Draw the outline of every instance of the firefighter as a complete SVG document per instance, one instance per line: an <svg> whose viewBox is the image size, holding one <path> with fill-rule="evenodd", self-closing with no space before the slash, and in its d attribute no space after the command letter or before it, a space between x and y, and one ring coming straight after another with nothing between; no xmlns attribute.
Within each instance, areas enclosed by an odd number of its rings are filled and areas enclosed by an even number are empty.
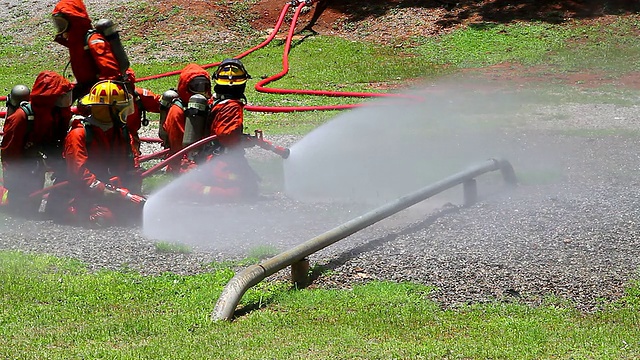
<svg viewBox="0 0 640 360"><path fill-rule="evenodd" d="M68 48L70 65L76 81L74 85L73 96L74 101L85 95L96 82L102 80L124 80L122 66L126 65L125 70L128 66L128 59L118 59L115 54L109 41L107 41L104 35L94 29L83 0L60 0L52 12L52 17L56 32L54 41Z"/></svg>
<svg viewBox="0 0 640 360"><path fill-rule="evenodd" d="M30 94L30 101L23 101L7 119L4 123L0 154L2 161L4 181L4 186L9 191L4 198L8 203L9 208L27 216L37 214L42 198L30 198L30 194L43 188L47 175L52 186L54 178L62 176L65 172L62 157L62 147L71 117L72 92L72 84L61 75L52 71L43 71L37 75Z"/></svg>
<svg viewBox="0 0 640 360"><path fill-rule="evenodd" d="M130 67L126 72L127 81L126 83L128 92L132 94L134 103L134 113L129 116L126 121L127 129L129 133L132 137L134 142L134 151L135 165L138 169L140 165L138 160L141 154L140 147L141 143L139 135L139 131L142 126L148 125L148 121L146 117L146 112L159 113L160 111L160 95L157 95L148 89L135 86L136 81L135 72Z"/></svg>
<svg viewBox="0 0 640 360"><path fill-rule="evenodd" d="M216 135L214 152L207 157L208 166L203 166L203 173L188 189L200 198L204 197L218 201L235 201L241 199L255 199L258 195L260 178L251 167L245 157L244 147L254 145L243 142L246 137L243 133L244 107L247 101L245 94L246 83L250 76L241 61L236 59L225 59L220 64L212 76L214 83L214 101L209 116L210 127L205 132L204 136Z"/></svg>
<svg viewBox="0 0 640 360"><path fill-rule="evenodd" d="M134 111L133 97L129 93L124 83L105 80L95 84L87 95L80 100L84 105L89 107L91 114L87 117L74 120L65 141L64 156L67 165L68 189L71 200L67 209L67 213L72 221L80 222L88 220L91 225L106 226L116 224L127 224L129 220L139 220L144 199L128 190L139 193L141 186L141 180L135 171L133 140L127 129L126 120Z"/></svg>
<svg viewBox="0 0 640 360"><path fill-rule="evenodd" d="M168 110L163 126L168 141L169 155L173 155L184 148L185 124L191 98L195 95L200 98L204 97L207 102L211 99L211 81L208 72L200 66L192 63L185 66L180 74L177 87L178 98L175 99ZM192 168L193 162L186 156L180 160L169 165L167 171L171 173L178 173L187 171Z"/></svg>

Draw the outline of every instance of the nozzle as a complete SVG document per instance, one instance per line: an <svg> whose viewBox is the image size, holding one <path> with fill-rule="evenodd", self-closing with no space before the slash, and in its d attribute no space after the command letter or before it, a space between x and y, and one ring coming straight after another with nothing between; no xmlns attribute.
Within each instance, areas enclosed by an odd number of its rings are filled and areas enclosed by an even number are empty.
<svg viewBox="0 0 640 360"><path fill-rule="evenodd" d="M280 156L284 159L287 159L290 155L290 149L288 148L283 147L279 146L274 146L274 152Z"/></svg>

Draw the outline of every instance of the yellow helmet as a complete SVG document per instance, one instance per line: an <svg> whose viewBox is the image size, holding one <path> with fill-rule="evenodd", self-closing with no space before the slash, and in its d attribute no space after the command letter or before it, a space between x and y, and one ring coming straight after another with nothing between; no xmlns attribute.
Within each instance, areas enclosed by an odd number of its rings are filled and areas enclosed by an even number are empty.
<svg viewBox="0 0 640 360"><path fill-rule="evenodd" d="M121 123L125 124L127 117L134 112L134 105L132 96L128 92L124 84L108 80L97 82L92 88L88 95L84 96L80 101L82 105L90 106L92 114L98 121L105 122L110 121L110 115L108 119L106 115L113 111L118 117Z"/></svg>
<svg viewBox="0 0 640 360"><path fill-rule="evenodd" d="M252 78L247 72L244 66L240 60L236 59L226 59L222 61L213 75L214 80L217 85L224 85L229 86L242 85L246 83L249 78Z"/></svg>

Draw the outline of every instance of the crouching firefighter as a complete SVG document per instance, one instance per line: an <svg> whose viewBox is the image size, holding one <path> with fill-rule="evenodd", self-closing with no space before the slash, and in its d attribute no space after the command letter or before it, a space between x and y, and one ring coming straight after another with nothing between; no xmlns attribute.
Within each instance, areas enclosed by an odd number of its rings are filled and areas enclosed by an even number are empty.
<svg viewBox="0 0 640 360"><path fill-rule="evenodd" d="M96 83L81 101L85 106L89 107L91 113L88 117L74 120L65 141L64 156L67 166L67 174L69 182L68 190L70 198L67 209L67 220L75 222L87 222L93 226L131 225L140 221L145 198L139 195L141 188L141 179L135 170L133 140L126 127L126 118L134 112L133 98L124 83L107 80Z"/></svg>
<svg viewBox="0 0 640 360"><path fill-rule="evenodd" d="M246 136L243 132L244 127L243 123L244 107L247 101L244 94L247 81L250 77L241 61L236 59L226 59L221 62L212 77L215 83L214 90L214 101L208 117L208 122L201 137L216 135L216 139L209 150L205 157L201 157L197 169L197 175L188 187L188 192L198 199L206 199L217 202L225 201L252 200L258 198L260 178L250 165L245 157L244 142Z"/></svg>
<svg viewBox="0 0 640 360"><path fill-rule="evenodd" d="M30 218L45 212L46 197L32 197L31 194L51 185L56 181L64 178L65 168L62 156L63 144L71 117L72 87L71 83L61 75L52 71L42 71L36 78L29 96L26 86L15 86L10 97L13 108L4 123L0 154L3 168L3 202L11 211ZM22 101L16 104L19 97Z"/></svg>
<svg viewBox="0 0 640 360"><path fill-rule="evenodd" d="M196 122L203 124L202 111L205 111L204 116L206 119L208 108L208 104L206 109L202 110L202 98L207 105L211 97L211 83L209 74L200 66L196 64L188 64L181 72L178 82L177 91L178 97L173 100L167 112L166 118L162 125L163 132L160 133L161 139L164 136L166 140L165 142L170 150L169 154L170 156L182 150L190 142L185 143L185 130L188 113L190 115L191 121L197 118ZM186 155L169 165L167 171L173 174L187 172L195 166L192 160ZM191 129L187 139L193 139ZM195 126L200 129L200 124Z"/></svg>

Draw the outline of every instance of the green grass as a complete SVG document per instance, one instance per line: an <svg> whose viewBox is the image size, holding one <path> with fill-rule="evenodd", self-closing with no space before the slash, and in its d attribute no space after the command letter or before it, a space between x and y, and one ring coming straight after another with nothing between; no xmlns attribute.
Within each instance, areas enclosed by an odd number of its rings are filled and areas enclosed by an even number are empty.
<svg viewBox="0 0 640 360"><path fill-rule="evenodd" d="M435 63L443 65L449 64L458 67L481 67L503 62L517 62L529 65L541 63L550 53L566 47L572 32L565 27L543 23L520 23L509 25L502 24L484 23L463 30L459 30L437 39L423 39L424 44L416 48L416 52L428 58Z"/></svg>
<svg viewBox="0 0 640 360"><path fill-rule="evenodd" d="M225 284L233 274L229 269L219 268L211 273L189 276L166 275L146 277L128 271L90 273L77 261L13 252L0 252L0 302L2 310L0 314L0 358L15 359L29 358L66 359L75 358L144 359L237 359L389 359L494 358L525 359L557 358L568 359L631 359L640 356L640 288L637 283L631 284L624 298L600 311L586 315L568 307L552 304L535 307L514 303L496 303L461 307L454 310L443 310L428 299L431 288L416 284L376 282L355 287L350 291L326 290L321 289L297 291L282 283L262 283L248 291L241 305L249 312L231 323L210 321L210 313Z"/></svg>

